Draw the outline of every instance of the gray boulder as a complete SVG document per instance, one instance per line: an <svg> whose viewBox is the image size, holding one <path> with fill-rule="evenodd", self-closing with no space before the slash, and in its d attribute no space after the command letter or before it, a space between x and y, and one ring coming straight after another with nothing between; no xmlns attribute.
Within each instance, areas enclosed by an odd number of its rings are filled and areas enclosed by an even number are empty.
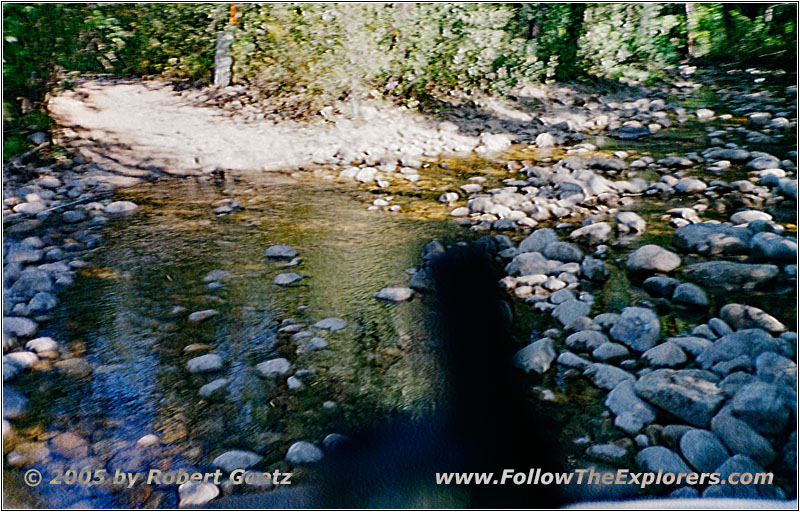
<svg viewBox="0 0 800 512"><path fill-rule="evenodd" d="M761 329L742 329L732 334L722 337L701 352L697 357L697 363L707 369L722 361L730 361L743 355L753 360L765 352L779 352L779 345L777 340Z"/></svg>
<svg viewBox="0 0 800 512"><path fill-rule="evenodd" d="M720 481L725 483L707 486L702 495L703 498L724 498L755 499L785 499L785 494L775 484L761 484L735 485L727 482L734 472L738 475L747 474L755 475L759 473L764 473L764 468L760 466L751 458L741 454L737 454L727 460L713 472L719 474Z"/></svg>
<svg viewBox="0 0 800 512"><path fill-rule="evenodd" d="M644 400L668 412L692 425L700 427L707 427L713 415L725 399L725 395L713 380L713 374L708 376L703 372L692 370L682 370L660 369L643 376L634 385L634 389L637 395Z"/></svg>
<svg viewBox="0 0 800 512"><path fill-rule="evenodd" d="M302 280L303 276L299 274L295 273L282 273L275 276L273 283L279 286L286 287L290 286Z"/></svg>
<svg viewBox="0 0 800 512"><path fill-rule="evenodd" d="M287 245L281 244L271 246L265 250L265 257L272 259L291 259L297 256L297 251Z"/></svg>
<svg viewBox="0 0 800 512"><path fill-rule="evenodd" d="M547 228L542 228L533 232L519 244L518 250L520 253L529 252L543 252L546 247L551 244L559 241L558 237L554 230Z"/></svg>
<svg viewBox="0 0 800 512"><path fill-rule="evenodd" d="M751 425L756 431L763 435L774 435L780 433L787 424L791 415L791 410L779 388L775 385L759 382L755 382L744 386L737 392L732 401L732 410L735 416Z"/></svg>
<svg viewBox="0 0 800 512"><path fill-rule="evenodd" d="M655 421L656 417L655 412L652 407L638 397L633 390L633 380L626 379L617 384L609 394L604 403L615 415L631 414L644 424L649 424Z"/></svg>
<svg viewBox="0 0 800 512"><path fill-rule="evenodd" d="M587 316L591 310L591 305L586 302L578 300L568 300L558 305L552 312L552 315L565 327L571 326L578 318Z"/></svg>
<svg viewBox="0 0 800 512"><path fill-rule="evenodd" d="M313 444L305 441L299 441L292 444L288 450L286 456L286 461L290 464L295 466L299 465L310 464L320 461L323 457L323 451Z"/></svg>
<svg viewBox="0 0 800 512"><path fill-rule="evenodd" d="M645 471L671 473L677 474L682 473L690 473L691 469L686 464L676 453L663 446L652 446L644 449L637 454L636 459L637 464L642 467Z"/></svg>
<svg viewBox="0 0 800 512"><path fill-rule="evenodd" d="M411 299L414 293L412 289L403 287L386 287L374 294L375 299L391 302L403 302Z"/></svg>
<svg viewBox="0 0 800 512"><path fill-rule="evenodd" d="M793 262L797 261L797 241L791 238L782 236L768 232L763 232L755 234L751 240L751 255L754 259L761 260L783 262Z"/></svg>
<svg viewBox="0 0 800 512"><path fill-rule="evenodd" d="M728 459L729 455L728 451L719 439L711 432L707 430L691 429L682 436L679 442L681 453L693 468L700 472L712 473L718 467Z"/></svg>
<svg viewBox="0 0 800 512"><path fill-rule="evenodd" d="M660 321L654 312L650 309L638 307L628 307L624 309L619 318L611 329L610 334L612 338L623 343L634 350L642 352L652 348L656 343L660 335Z"/></svg>
<svg viewBox="0 0 800 512"><path fill-rule="evenodd" d="M786 328L782 323L770 315L756 307L733 303L725 305L721 308L719 314L722 320L732 328L736 330L745 329L758 328L777 333L783 332Z"/></svg>
<svg viewBox="0 0 800 512"><path fill-rule="evenodd" d="M683 275L690 280L704 285L715 290L727 292L755 288L772 280L779 274L778 266L766 264L752 264L724 261L708 261L687 266L683 271Z"/></svg>
<svg viewBox="0 0 800 512"><path fill-rule="evenodd" d="M686 225L677 229L673 235L672 243L677 249L706 256L741 253L747 251L750 234L746 228L713 223L697 223Z"/></svg>
<svg viewBox="0 0 800 512"><path fill-rule="evenodd" d="M774 461L776 454L769 442L745 422L735 418L729 414L721 413L714 417L711 423L711 429L723 442L732 453L746 455L766 467Z"/></svg>
<svg viewBox="0 0 800 512"><path fill-rule="evenodd" d="M575 230L570 234L569 238L576 241L590 245L594 245L605 242L609 239L612 229L610 224L603 222L591 224Z"/></svg>
<svg viewBox="0 0 800 512"><path fill-rule="evenodd" d="M602 363L593 363L583 371L583 375L589 378L597 387L608 390L612 390L623 381L628 380L635 380L634 376L628 372L614 366Z"/></svg>
<svg viewBox="0 0 800 512"><path fill-rule="evenodd" d="M623 232L636 232L640 233L645 231L646 224L645 220L637 214L633 212L619 212L614 218L617 224L618 231Z"/></svg>
<svg viewBox="0 0 800 512"><path fill-rule="evenodd" d="M257 369L262 376L267 378L281 376L288 374L290 370L291 366L288 360L284 358L276 358L274 359L268 360L261 363L256 366Z"/></svg>
<svg viewBox="0 0 800 512"><path fill-rule="evenodd" d="M129 201L116 201L108 204L104 209L105 213L110 217L119 217L131 215L138 210L138 205Z"/></svg>
<svg viewBox="0 0 800 512"><path fill-rule="evenodd" d="M675 288L672 297L672 302L680 305L694 307L699 307L703 308L709 306L709 300L706 294L702 289L695 285L690 283L682 283Z"/></svg>
<svg viewBox="0 0 800 512"><path fill-rule="evenodd" d="M583 259L580 268L581 274L588 279L594 281L604 281L608 276L609 272L607 266L603 261L588 256Z"/></svg>
<svg viewBox="0 0 800 512"><path fill-rule="evenodd" d="M553 341L549 338L542 338L518 351L513 358L513 362L514 366L523 370L527 373L534 371L539 374L546 372L550 367L556 355L553 345Z"/></svg>
<svg viewBox="0 0 800 512"><path fill-rule="evenodd" d="M259 463L263 458L259 455L250 451L238 450L232 450L224 453L215 458L212 462L212 466L219 468L229 473L237 469L247 469Z"/></svg>
<svg viewBox="0 0 800 512"><path fill-rule="evenodd" d="M650 365L658 367L673 367L678 366L686 362L687 358L685 353L676 345L670 342L665 342L646 351L642 356Z"/></svg>
<svg viewBox="0 0 800 512"><path fill-rule="evenodd" d="M670 272L677 268L681 263L680 257L676 254L661 247L656 245L648 244L638 249L629 255L627 262L627 268L632 271L647 271Z"/></svg>
<svg viewBox="0 0 800 512"><path fill-rule="evenodd" d="M606 343L608 343L608 339L602 332L594 330L583 330L574 333L567 337L565 341L567 346L573 350L580 351L592 351Z"/></svg>
<svg viewBox="0 0 800 512"><path fill-rule="evenodd" d="M187 368L189 372L194 374L199 373L215 372L221 370L223 366L222 358L218 355L214 354L205 354L207 355L200 356L190 359L187 363Z"/></svg>
<svg viewBox="0 0 800 512"><path fill-rule="evenodd" d="M571 244L564 242L556 242L548 245L544 250L543 255L550 259L565 262L581 262L584 256L582 251L577 247Z"/></svg>

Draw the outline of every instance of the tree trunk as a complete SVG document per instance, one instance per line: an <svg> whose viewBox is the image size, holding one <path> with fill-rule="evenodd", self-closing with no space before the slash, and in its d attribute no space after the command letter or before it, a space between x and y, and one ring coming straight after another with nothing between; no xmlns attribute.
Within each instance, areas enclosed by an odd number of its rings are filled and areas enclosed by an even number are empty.
<svg viewBox="0 0 800 512"><path fill-rule="evenodd" d="M687 37L687 45L688 55L692 60L698 56L695 41L696 22L695 13L695 7L694 3L687 2L685 5Z"/></svg>

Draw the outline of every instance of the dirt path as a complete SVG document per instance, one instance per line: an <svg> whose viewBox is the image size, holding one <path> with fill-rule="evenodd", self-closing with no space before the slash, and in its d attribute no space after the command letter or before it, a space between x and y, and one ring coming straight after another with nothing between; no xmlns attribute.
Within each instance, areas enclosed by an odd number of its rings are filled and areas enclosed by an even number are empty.
<svg viewBox="0 0 800 512"><path fill-rule="evenodd" d="M92 163L96 174L116 176L120 186L154 175L196 175L210 172L216 168L238 171L261 171L301 167L335 154L343 148L349 151L372 147L387 148L387 141L398 148L411 135L420 140L436 136L438 131L434 123L396 111L376 112L362 122L343 119L332 122L307 124L285 121L277 124L270 121L248 122L217 109L193 105L190 98L176 92L166 82L122 80L108 81L90 80L56 96L50 101L50 111L61 128L57 142L74 148Z"/></svg>

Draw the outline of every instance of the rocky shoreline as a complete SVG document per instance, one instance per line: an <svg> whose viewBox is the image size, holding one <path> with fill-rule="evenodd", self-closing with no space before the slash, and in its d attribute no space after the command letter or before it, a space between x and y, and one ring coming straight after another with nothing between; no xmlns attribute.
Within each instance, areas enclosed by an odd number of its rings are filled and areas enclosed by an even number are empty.
<svg viewBox="0 0 800 512"><path fill-rule="evenodd" d="M676 91L618 101L581 94L568 96L570 109L549 108L540 116L495 122L468 116L401 136L397 149L380 143L374 149L343 145L312 156L330 179L358 182L380 196L368 208L396 212L402 207L380 191L417 186L442 153L466 152L501 161L507 172L500 185L476 176L454 187L452 182L426 189L453 220L483 236L476 243L504 267L507 275L498 283L513 300L545 319L511 363L529 374L544 398L564 391L548 385L553 374L568 382L583 381L606 393L599 437L573 440L598 467L628 467L633 462L648 471L776 472L782 483L770 486L716 486L667 489L674 496L796 497L788 476L795 473L797 334L771 311L725 299L730 292L768 293L790 302L796 293L797 151L757 151L763 145L779 146L796 124L795 106L767 95L751 95L741 102L734 86L717 91L731 111L719 115L707 107L691 110L663 98ZM82 347L38 333L60 305L58 293L68 287L102 240L104 226L137 218L138 204L113 197L114 188L141 180L104 171L79 155L35 168L28 176L18 173L34 160L32 154L7 166L4 187L3 437L15 436L14 423L28 414L31 391L14 386L29 372L54 371L69 379L89 379L94 371ZM79 469L98 462L138 469L156 458L162 438L147 433L131 447L98 446L75 432L52 432L19 442L5 455L7 465L18 468L57 460ZM620 140L641 141L685 123L707 123L703 150L651 156L648 149L604 151L585 137L611 134ZM276 332L301 355L327 349L350 320L329 316L310 324L285 317ZM426 265L447 249L440 241L427 244L405 287L396 281L374 291L374 300L397 305L434 291ZM185 351L187 372L200 376L198 395L209 400L227 392L226 359L200 346ZM252 366L264 380L282 383L290 393L302 391L314 370L286 357L272 357ZM315 463L340 436L334 432L323 439L295 440L283 457L290 468ZM258 468L264 457L254 451L233 449L205 462L216 468ZM182 505L200 504L236 489L228 483L182 487L179 496ZM644 294L619 307L611 307L601 290L621 274ZM304 255L281 243L265 248L265 258L287 268L299 265ZM650 200L660 205L673 200L689 203L648 217L632 207ZM673 312L689 312L697 318L691 327L666 329L662 317ZM216 309L175 310L173 314L195 325L217 315ZM274 276L275 287L296 287L310 276L287 270ZM221 267L201 279L211 291L224 287L231 275ZM211 205L219 219L247 207L233 199ZM642 244L654 220L672 230L654 243ZM512 156L520 147L536 153L534 161ZM134 497L136 505L153 505L155 497ZM484 123L484 134L470 132L469 126ZM211 180L235 179L222 173Z"/></svg>

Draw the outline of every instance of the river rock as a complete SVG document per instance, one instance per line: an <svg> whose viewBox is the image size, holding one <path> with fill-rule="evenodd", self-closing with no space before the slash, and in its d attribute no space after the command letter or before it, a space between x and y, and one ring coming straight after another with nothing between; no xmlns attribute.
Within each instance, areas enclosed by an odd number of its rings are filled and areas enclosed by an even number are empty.
<svg viewBox="0 0 800 512"><path fill-rule="evenodd" d="M791 415L791 410L779 388L775 385L759 382L755 382L744 386L737 392L732 401L732 410L735 416L751 425L756 431L763 435L772 435L780 433L786 425Z"/></svg>
<svg viewBox="0 0 800 512"><path fill-rule="evenodd" d="M217 315L218 311L214 309L210 309L208 310L203 310L191 313L188 317L189 322L195 323L199 323L211 318Z"/></svg>
<svg viewBox="0 0 800 512"><path fill-rule="evenodd" d="M619 360L625 358L629 355L629 350L623 345L615 343L607 342L601 345L592 351L592 357L599 361L607 362L605 361Z"/></svg>
<svg viewBox="0 0 800 512"><path fill-rule="evenodd" d="M411 299L414 292L412 289L403 287L388 287L382 289L376 293L375 292L374 298L380 300L391 302L403 302Z"/></svg>
<svg viewBox="0 0 800 512"><path fill-rule="evenodd" d="M54 353L58 353L59 349L58 343L50 337L41 337L29 341L25 344L26 348L35 352L41 357L48 357Z"/></svg>
<svg viewBox="0 0 800 512"><path fill-rule="evenodd" d="M713 343L711 340L705 338L690 336L683 336L668 338L666 342L672 343L687 352L695 356L699 355L701 353Z"/></svg>
<svg viewBox="0 0 800 512"><path fill-rule="evenodd" d="M673 187L677 192L685 194L690 194L697 193L701 192L706 189L706 184L702 180L695 178L688 177L684 177L679 180Z"/></svg>
<svg viewBox="0 0 800 512"><path fill-rule="evenodd" d="M711 432L707 430L695 429L691 429L682 436L679 442L681 453L693 468L700 472L712 473L718 467L728 459L729 455L728 451L719 439Z"/></svg>
<svg viewBox="0 0 800 512"><path fill-rule="evenodd" d="M69 377L79 379L89 377L91 374L92 370L91 366L84 358L70 358L59 361L54 364L54 367L59 371Z"/></svg>
<svg viewBox="0 0 800 512"><path fill-rule="evenodd" d="M628 372L614 366L602 363L594 363L584 370L583 375L588 377L597 387L608 390L612 390L621 382L627 380L635 380L634 376Z"/></svg>
<svg viewBox="0 0 800 512"><path fill-rule="evenodd" d="M578 300L568 300L561 303L553 309L552 314L564 327L570 327L578 318L587 316L591 310L591 305L586 302Z"/></svg>
<svg viewBox="0 0 800 512"><path fill-rule="evenodd" d="M641 352L648 350L654 346L660 335L660 321L654 312L650 309L638 307L627 307L623 311L618 319L610 330L611 337L617 341L621 342L634 350Z"/></svg>
<svg viewBox="0 0 800 512"><path fill-rule="evenodd" d="M210 398L218 394L222 394L226 388L230 380L226 378L220 378L202 386L199 390L199 395L205 398Z"/></svg>
<svg viewBox="0 0 800 512"><path fill-rule="evenodd" d="M725 305L721 308L719 314L722 320L734 330L757 328L763 329L772 332L779 333L785 331L785 326L779 321L770 315L756 307L733 303Z"/></svg>
<svg viewBox="0 0 800 512"><path fill-rule="evenodd" d="M302 280L303 276L299 274L295 273L282 273L275 276L272 283L283 287L287 287Z"/></svg>
<svg viewBox="0 0 800 512"><path fill-rule="evenodd" d="M554 230L547 228L543 228L537 230L532 233L525 239L521 242L518 248L518 252L522 253L529 252L537 252L542 253L546 247L559 241L558 237Z"/></svg>
<svg viewBox="0 0 800 512"><path fill-rule="evenodd" d="M343 329L347 326L347 322L340 318L333 317L329 317L319 321L312 325L311 327L315 329L327 330L334 331L338 331Z"/></svg>
<svg viewBox="0 0 800 512"><path fill-rule="evenodd" d="M590 245L595 245L606 241L609 239L612 229L610 224L603 222L599 222L582 227L573 231L570 235L570 239Z"/></svg>
<svg viewBox="0 0 800 512"><path fill-rule="evenodd" d="M299 465L310 464L320 461L323 457L322 450L313 444L305 441L299 441L292 444L286 454L286 459L288 463L295 466Z"/></svg>
<svg viewBox="0 0 800 512"><path fill-rule="evenodd" d="M577 247L569 243L563 242L556 242L548 245L544 250L543 255L549 259L564 262L581 262L583 258L583 252Z"/></svg>
<svg viewBox="0 0 800 512"><path fill-rule="evenodd" d="M218 282L222 282L230 280L234 276L229 272L224 270L216 269L211 271L201 280L205 283Z"/></svg>
<svg viewBox="0 0 800 512"><path fill-rule="evenodd" d="M89 453L89 444L83 437L71 432L67 432L56 435L50 442L50 451L63 457L70 458L86 457Z"/></svg>
<svg viewBox="0 0 800 512"><path fill-rule="evenodd" d="M640 233L644 232L646 225L646 221L636 213L627 211L625 212L619 212L614 218L617 224L617 230L621 232L636 232Z"/></svg>
<svg viewBox="0 0 800 512"><path fill-rule="evenodd" d="M616 415L630 414L643 424L649 424L655 421L656 417L653 408L642 400L634 393L633 386L633 381L629 379L625 379L614 387L607 397L604 404Z"/></svg>
<svg viewBox="0 0 800 512"><path fill-rule="evenodd" d="M732 453L746 455L762 465L767 467L775 459L776 453L768 441L754 430L749 424L728 414L720 413L714 417L711 423L711 429L723 442Z"/></svg>
<svg viewBox="0 0 800 512"><path fill-rule="evenodd" d="M19 276L16 281L11 287L11 291L15 294L27 299L32 297L39 292L49 292L53 291L53 281L49 272L30 267L24 270Z"/></svg>
<svg viewBox="0 0 800 512"><path fill-rule="evenodd" d="M610 444L594 445L587 450L587 455L595 459L607 462L620 462L627 454L627 450L619 445L608 443Z"/></svg>
<svg viewBox="0 0 800 512"><path fill-rule="evenodd" d="M709 299L703 290L694 284L688 283L683 283L676 287L672 296L672 301L673 303L685 306L705 308L709 305Z"/></svg>
<svg viewBox="0 0 800 512"><path fill-rule="evenodd" d="M514 366L523 370L527 373L534 371L539 374L546 372L550 367L556 355L553 345L553 341L549 338L542 338L518 351L513 358L513 362Z"/></svg>
<svg viewBox="0 0 800 512"><path fill-rule="evenodd" d="M755 362L756 370L756 374L761 381L772 384L781 385L788 389L792 389L796 391L797 373L797 365L791 360L783 356L773 352L765 352L757 357Z"/></svg>
<svg viewBox="0 0 800 512"><path fill-rule="evenodd" d="M545 275L556 268L560 263L548 260L541 254L537 252L526 252L517 255L513 259L505 268L505 272L511 276L523 276L544 274Z"/></svg>
<svg viewBox="0 0 800 512"><path fill-rule="evenodd" d="M772 216L765 212L760 211L756 210L745 210L736 213L731 216L730 221L734 224L747 224L753 221L757 220L770 221L772 220Z"/></svg>
<svg viewBox="0 0 800 512"><path fill-rule="evenodd" d="M297 256L297 251L291 247L287 245L281 244L270 246L270 247L266 249L264 254L267 258L274 259L291 259Z"/></svg>
<svg viewBox="0 0 800 512"><path fill-rule="evenodd" d="M128 201L116 201L108 204L104 209L105 213L110 217L120 217L130 215L136 212L138 208L138 204Z"/></svg>
<svg viewBox="0 0 800 512"><path fill-rule="evenodd" d="M7 385L3 385L2 393L3 399L3 417L12 420L20 418L27 414L29 406L28 400L23 394Z"/></svg>
<svg viewBox="0 0 800 512"><path fill-rule="evenodd" d="M607 337L601 332L594 330L582 330L572 334L566 338L566 345L570 348L577 351L592 351L606 343L609 343Z"/></svg>
<svg viewBox="0 0 800 512"><path fill-rule="evenodd" d="M326 339L319 337L313 337L307 341L305 345L305 351L314 351L321 350L328 347L330 343Z"/></svg>
<svg viewBox="0 0 800 512"><path fill-rule="evenodd" d="M33 297L29 303L28 306L29 311L36 313L43 313L51 311L56 308L58 301L54 295L48 292L38 292Z"/></svg>
<svg viewBox="0 0 800 512"><path fill-rule="evenodd" d="M658 369L640 378L634 385L634 389L637 395L644 400L668 412L692 425L699 427L707 427L713 415L725 399L725 395L713 381L702 372L687 370Z"/></svg>
<svg viewBox="0 0 800 512"><path fill-rule="evenodd" d="M673 367L678 366L686 362L687 358L685 353L676 345L670 342L665 342L646 351L641 357L649 362L652 366L661 367Z"/></svg>
<svg viewBox="0 0 800 512"><path fill-rule="evenodd" d="M676 254L661 247L656 245L648 244L638 249L629 255L627 262L627 268L632 271L647 271L670 272L677 268L681 263L680 257Z"/></svg>
<svg viewBox="0 0 800 512"><path fill-rule="evenodd" d="M776 265L762 264L752 264L727 261L709 261L689 265L684 269L683 274L689 280L703 284L712 289L726 292L752 289L774 279L779 273L779 269Z"/></svg>
<svg viewBox="0 0 800 512"><path fill-rule="evenodd" d="M744 355L753 360L764 352L779 352L779 343L763 329L743 329L719 339L697 356L697 363L704 368L710 368L720 361L729 361Z"/></svg>
<svg viewBox="0 0 800 512"><path fill-rule="evenodd" d="M209 502L218 496L220 492L218 486L212 483L200 483L186 482L178 486L179 502L178 507L194 507L203 505Z"/></svg>
<svg viewBox="0 0 800 512"><path fill-rule="evenodd" d="M46 443L25 442L18 445L6 456L6 461L9 466L16 467L30 467L49 459L50 453Z"/></svg>
<svg viewBox="0 0 800 512"><path fill-rule="evenodd" d="M797 241L794 239L767 232L763 232L755 234L751 240L751 255L754 259L781 262L793 262L797 261Z"/></svg>
<svg viewBox="0 0 800 512"><path fill-rule="evenodd" d="M725 483L707 486L702 495L703 499L718 498L734 498L755 500L768 499L776 500L785 499L785 495L781 489L772 484L762 484L734 485L727 482L733 473L740 475L747 473L754 475L764 472L764 468L760 466L751 458L741 454L737 454L727 460L714 471L719 474L720 481Z"/></svg>
<svg viewBox="0 0 800 512"><path fill-rule="evenodd" d="M587 360L580 357L569 351L565 351L560 353L557 359L557 363L568 368L573 368L577 369L582 370L586 369L591 363Z"/></svg>
<svg viewBox="0 0 800 512"><path fill-rule="evenodd" d="M213 467L219 468L228 473L238 469L247 469L259 463L263 458L259 455L250 451L238 450L232 450L224 453L215 458L211 463Z"/></svg>
<svg viewBox="0 0 800 512"><path fill-rule="evenodd" d="M291 366L288 360L284 358L278 358L274 359L268 360L257 365L257 369L263 377L267 377L267 378L285 375L289 373Z"/></svg>
<svg viewBox="0 0 800 512"><path fill-rule="evenodd" d="M190 359L187 363L187 368L189 372L194 374L201 373L215 372L221 370L223 366L222 358L218 355L214 354L205 354L207 355L200 356Z"/></svg>
<svg viewBox="0 0 800 512"><path fill-rule="evenodd" d="M594 281L604 281L608 276L609 272L607 266L603 261L588 256L584 258L581 264L580 269L581 274L588 279Z"/></svg>
<svg viewBox="0 0 800 512"><path fill-rule="evenodd" d="M682 473L690 473L691 469L686 464L676 453L663 446L652 446L644 449L639 452L636 457L637 464L642 467L645 471L671 473L677 474Z"/></svg>
<svg viewBox="0 0 800 512"><path fill-rule="evenodd" d="M746 228L704 222L686 225L677 229L673 235L672 242L675 247L686 252L691 252L706 256L741 253L747 251L750 234Z"/></svg>

